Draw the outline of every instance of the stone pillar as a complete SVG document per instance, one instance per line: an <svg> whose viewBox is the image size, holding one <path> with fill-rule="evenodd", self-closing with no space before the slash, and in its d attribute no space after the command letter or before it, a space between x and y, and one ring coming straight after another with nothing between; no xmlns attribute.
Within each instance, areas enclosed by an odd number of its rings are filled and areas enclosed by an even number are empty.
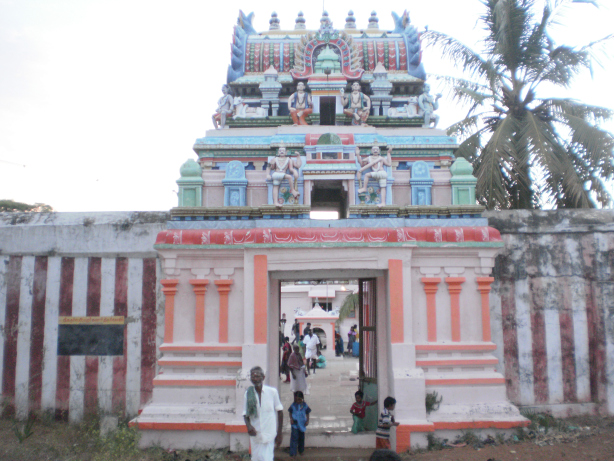
<svg viewBox="0 0 614 461"><path fill-rule="evenodd" d="M389 285L390 307L391 331L391 344L404 343L403 299L403 264L402 260L395 260L391 259L388 261L389 273Z"/></svg>
<svg viewBox="0 0 614 461"><path fill-rule="evenodd" d="M460 310L460 300L461 284L465 282L465 277L448 277L444 279L447 284L450 296L451 310L451 338L453 342L461 342Z"/></svg>
<svg viewBox="0 0 614 461"><path fill-rule="evenodd" d="M427 342L436 342L437 340L436 302L435 296L438 289L438 285L441 281L441 278L437 277L422 277L421 280L423 284L427 299Z"/></svg>
<svg viewBox="0 0 614 461"><path fill-rule="evenodd" d="M489 297L492 282L494 281L494 277L477 277L478 289L481 295L482 319L482 340L489 343L491 340L490 312Z"/></svg>
<svg viewBox="0 0 614 461"><path fill-rule="evenodd" d="M209 281L208 279L191 279L190 283L193 287L196 298L195 307L195 337L194 341L197 343L204 343L205 311L205 303L204 299Z"/></svg>
<svg viewBox="0 0 614 461"><path fill-rule="evenodd" d="M179 282L179 279L164 279L159 282L163 285L162 291L165 295L165 322L164 343L168 344L173 342L174 314L174 301L176 292L178 291L176 287Z"/></svg>
<svg viewBox="0 0 614 461"><path fill-rule="evenodd" d="M228 343L228 299L230 287L234 281L230 279L224 279L220 280L215 280L214 283L217 289L219 296L219 343Z"/></svg>

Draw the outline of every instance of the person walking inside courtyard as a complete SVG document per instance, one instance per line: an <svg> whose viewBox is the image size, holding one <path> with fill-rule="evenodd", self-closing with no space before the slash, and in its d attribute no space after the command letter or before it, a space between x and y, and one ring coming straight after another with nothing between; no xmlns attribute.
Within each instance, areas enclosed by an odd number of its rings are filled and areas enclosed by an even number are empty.
<svg viewBox="0 0 614 461"><path fill-rule="evenodd" d="M308 395L308 388L306 380L307 371L306 371L302 356L301 356L298 344L293 346L293 351L288 360L288 367L290 370L291 381L290 390L293 392L301 391L306 395Z"/></svg>
<svg viewBox="0 0 614 461"><path fill-rule="evenodd" d="M313 334L312 330L307 330L304 339L305 346L306 350L305 357L307 360L307 369L309 374L312 367L314 375L315 374L316 364L318 358L320 347L320 343L319 339L317 335Z"/></svg>
<svg viewBox="0 0 614 461"><path fill-rule="evenodd" d="M243 417L250 438L251 452L251 460L256 461L274 461L274 446L280 446L282 441L283 409L277 389L263 384L265 376L263 369L256 365L250 371L250 379L253 385L248 388L244 396L244 404Z"/></svg>
<svg viewBox="0 0 614 461"><path fill-rule="evenodd" d="M293 345L299 341L300 331L300 325L297 318L295 321L293 325L292 326L293 339L291 343L291 345Z"/></svg>
<svg viewBox="0 0 614 461"><path fill-rule="evenodd" d="M291 354L292 350L289 341L289 337L285 337L282 348L282 360L280 368L281 374L286 374L286 379L283 383L291 383L290 376L290 370L288 366L288 360Z"/></svg>
<svg viewBox="0 0 614 461"><path fill-rule="evenodd" d="M348 333L348 337L347 352L350 356L350 358L353 354L353 345L355 341L356 337L356 330L355 332L356 325L355 325L350 328L350 329Z"/></svg>
<svg viewBox="0 0 614 461"><path fill-rule="evenodd" d="M294 459L296 456L297 452L302 455L305 448L304 444L305 438L306 427L309 423L309 417L311 410L308 405L304 401L304 394L300 391L294 392L294 403L289 408L291 426L290 455Z"/></svg>
<svg viewBox="0 0 614 461"><path fill-rule="evenodd" d="M355 393L355 403L351 406L350 412L353 416L353 425L351 430L354 434L365 431L364 423L364 419L366 414L366 407L377 404L377 400L372 402L368 402L364 400L364 393L360 390Z"/></svg>
<svg viewBox="0 0 614 461"><path fill-rule="evenodd" d="M399 425L394 419L393 412L397 401L392 397L388 396L384 401L384 409L381 413L378 422L378 426L376 432L376 449L391 449L390 438L390 428Z"/></svg>

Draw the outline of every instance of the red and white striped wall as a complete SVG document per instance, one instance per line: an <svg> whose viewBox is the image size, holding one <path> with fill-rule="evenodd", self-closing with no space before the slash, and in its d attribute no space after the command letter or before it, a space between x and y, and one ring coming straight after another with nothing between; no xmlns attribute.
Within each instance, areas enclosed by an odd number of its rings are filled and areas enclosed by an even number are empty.
<svg viewBox="0 0 614 461"><path fill-rule="evenodd" d="M161 337L162 319L161 294L158 288L158 266L156 258L120 257L0 256L0 329L4 334L0 346L0 390L7 410L22 418L30 412L46 411L78 422L85 413L94 413L135 415L141 406L150 399L156 363L157 339ZM123 356L57 356L58 316L122 316L126 317Z"/></svg>
<svg viewBox="0 0 614 461"><path fill-rule="evenodd" d="M146 213L95 213L81 214L59 213L37 216L24 224L12 225L13 219L0 217L0 245L5 254L0 254L0 390L6 409L24 417L30 411L46 410L78 421L85 412L123 413L133 416L151 395L157 348L163 337L163 298L158 281L162 278L153 249L156 234L165 227L166 215ZM515 404L548 408L558 413L600 411L614 413L614 212L605 210L577 211L561 212L488 212L489 223L499 230L506 245L496 263L490 300L492 339L497 345L498 370L505 375L509 399ZM124 353L123 357L57 357L58 316L62 316L126 316ZM31 256L57 253L64 256Z"/></svg>
<svg viewBox="0 0 614 461"><path fill-rule="evenodd" d="M561 415L592 412L614 412L614 233L526 233L506 234L502 232L505 248L504 253L498 257L491 301L493 340L498 345L499 370L506 376L508 397L518 405L535 407Z"/></svg>

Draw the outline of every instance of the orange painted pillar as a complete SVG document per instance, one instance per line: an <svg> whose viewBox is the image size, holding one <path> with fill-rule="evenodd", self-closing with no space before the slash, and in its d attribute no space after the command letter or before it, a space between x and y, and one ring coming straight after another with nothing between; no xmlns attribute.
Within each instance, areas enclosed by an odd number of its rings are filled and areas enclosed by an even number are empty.
<svg viewBox="0 0 614 461"><path fill-rule="evenodd" d="M232 279L223 279L221 280L215 280L214 283L219 294L219 343L228 343L228 298L230 289L230 285L232 285L233 281Z"/></svg>
<svg viewBox="0 0 614 461"><path fill-rule="evenodd" d="M437 342L437 331L436 308L436 301L435 296L438 289L438 285L441 281L441 278L437 277L422 277L421 280L423 284L427 299L427 342Z"/></svg>
<svg viewBox="0 0 614 461"><path fill-rule="evenodd" d="M403 303L403 270L402 261L390 259L388 262L389 276L390 312L391 322L391 343L403 343L404 341Z"/></svg>
<svg viewBox="0 0 614 461"><path fill-rule="evenodd" d="M174 314L174 301L176 292L178 291L176 287L179 282L179 279L164 279L159 281L163 286L162 291L165 295L165 322L164 343L173 343Z"/></svg>
<svg viewBox="0 0 614 461"><path fill-rule="evenodd" d="M395 448L397 453L404 453L408 451L411 447L411 426L407 425L399 425L396 429L396 446Z"/></svg>
<svg viewBox="0 0 614 461"><path fill-rule="evenodd" d="M254 344L267 344L267 321L268 299L268 264L266 255L256 255L254 258Z"/></svg>
<svg viewBox="0 0 614 461"><path fill-rule="evenodd" d="M191 279L190 283L193 287L196 298L195 307L195 343L204 343L205 310L205 305L204 298L209 280L205 279Z"/></svg>
<svg viewBox="0 0 614 461"><path fill-rule="evenodd" d="M451 338L453 342L461 342L460 310L460 302L461 284L465 282L465 277L448 277L444 279L447 284L451 300Z"/></svg>
<svg viewBox="0 0 614 461"><path fill-rule="evenodd" d="M482 329L483 335L482 340L491 342L490 310L489 299L489 294L491 289L491 285L494 280L494 277L477 277L478 289L481 295L482 313Z"/></svg>

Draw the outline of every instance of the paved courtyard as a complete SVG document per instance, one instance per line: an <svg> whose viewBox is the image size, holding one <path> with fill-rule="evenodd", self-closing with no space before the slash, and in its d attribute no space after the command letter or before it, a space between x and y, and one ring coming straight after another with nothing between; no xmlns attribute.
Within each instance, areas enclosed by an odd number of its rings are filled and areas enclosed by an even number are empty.
<svg viewBox="0 0 614 461"><path fill-rule="evenodd" d="M352 426L352 417L349 412L354 400L354 394L358 388L358 358L352 357L335 357L328 360L327 367L323 369L317 369L315 375L311 374L307 379L309 395L305 395L305 400L312 410L310 422L306 432L323 432L327 433L336 432L349 432ZM290 385L282 382L280 386L280 396L285 409L284 420L284 432L290 432L290 425L287 410L293 401L293 396L290 390Z"/></svg>

